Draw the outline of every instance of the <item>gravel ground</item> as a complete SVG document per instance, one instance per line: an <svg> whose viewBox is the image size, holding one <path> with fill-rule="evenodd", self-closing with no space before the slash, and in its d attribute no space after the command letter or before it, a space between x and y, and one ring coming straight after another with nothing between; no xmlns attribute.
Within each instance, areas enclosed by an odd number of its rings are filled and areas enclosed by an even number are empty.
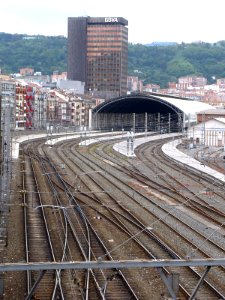
<svg viewBox="0 0 225 300"><path fill-rule="evenodd" d="M190 156L195 157L198 152L203 154L203 157L207 158L209 155L209 153L213 154L219 150L223 150L223 148L221 147L214 147L212 146L208 147L204 147L204 148L200 146L194 147L196 148L191 148L186 145L180 144L177 148L181 151Z"/></svg>
<svg viewBox="0 0 225 300"><path fill-rule="evenodd" d="M21 239L23 239L23 209L20 205L22 201L22 195L17 192L11 194L11 203L8 222L8 238L7 245L5 249L1 250L1 259L5 262L11 263L24 261L24 243L21 243ZM24 287L25 277L25 272L6 272L3 274L4 282L4 292L0 299L9 300L16 299L14 300L24 299L25 291ZM19 159L14 165L14 170L13 174L11 190L16 191L21 190L22 186L19 177L21 176L15 176L16 171L19 170Z"/></svg>
<svg viewBox="0 0 225 300"><path fill-rule="evenodd" d="M0 253L1 261L6 262L20 262L25 260L24 253L24 243L25 242L21 243L21 239L23 239L23 207L19 205L22 203L22 195L17 192L11 194L11 203L9 215L8 238L7 248L0 249ZM7 272L3 274L4 284L4 290L3 295L0 295L0 299L9 300L7 299L13 300L13 299L17 300L24 299L26 292L24 283L26 282L26 272ZM18 191L22 189L22 185L20 175L18 171L20 167L20 160L14 163L14 169L12 181L12 185L11 190ZM195 158L196 153L201 149L195 148L190 149L181 145L177 148L183 152ZM218 150L218 148L212 147L209 152L213 152Z"/></svg>

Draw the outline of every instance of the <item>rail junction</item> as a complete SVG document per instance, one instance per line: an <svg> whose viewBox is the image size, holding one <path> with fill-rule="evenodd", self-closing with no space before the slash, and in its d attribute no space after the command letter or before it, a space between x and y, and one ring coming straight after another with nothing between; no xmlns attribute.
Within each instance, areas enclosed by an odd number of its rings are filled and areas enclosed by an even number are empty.
<svg viewBox="0 0 225 300"><path fill-rule="evenodd" d="M172 116L175 104L163 98L159 100L152 96L141 100L137 97L133 102L137 108L137 101L142 101L143 111L131 109L129 117L119 116L116 107L118 103L121 112L128 99L118 99L100 107L95 111L93 117L96 129L110 128L110 132L82 132L74 134L41 135L36 139L32 136L22 142L18 138L13 150L14 162L9 212L7 250L4 254L0 270L4 284L3 299L150 299L179 299L225 299L224 278L225 222L223 149L219 149L216 154L211 153L213 160L194 168L191 159L188 163L176 158L181 155L172 150L172 155L166 153L165 146L184 136L184 128L191 124L191 115L183 115L181 108ZM166 115L148 116L146 102L154 104L156 112L167 107ZM105 116L109 107L112 115ZM217 171L211 173L210 167ZM120 124L112 129L113 124ZM138 143L142 138L144 143ZM143 114L140 119L138 113Z"/></svg>
<svg viewBox="0 0 225 300"><path fill-rule="evenodd" d="M162 151L162 145L174 138L174 136L165 135L139 146L135 150L135 156L125 156L114 150L114 145L123 139L127 144L127 136L122 132L110 132L111 139L102 134L94 134L95 143L90 143L91 139L88 135L86 143L80 135L62 140L58 137L57 143L44 139L30 141L21 147L19 160L21 180L19 193L23 200L19 207L23 212L25 245L27 254L23 268L27 270L27 284L23 291L28 300L34 297L42 299L73 299L77 298L102 299L147 299L150 292L154 295L152 299L160 299L167 296L176 299L193 299L196 292L199 299L219 299L224 296L223 285L223 266L222 259L224 255L223 227L225 210L224 203L223 182L217 181L196 171L188 172L186 166L182 167L169 159ZM82 271L69 267L70 262L96 262L96 269L82 268ZM165 266L148 269L147 265L157 261ZM38 261L42 272L31 270ZM49 262L59 264L58 269L51 270ZM121 267L110 267L110 263L121 263ZM186 268L176 265L178 261L185 263ZM126 264L133 263L133 268L124 268ZM146 264L146 268L138 268L139 264ZM19 264L14 264L15 270L19 269ZM190 266L198 261L198 266ZM158 288L151 286L152 281ZM218 258L219 265L214 265ZM146 137L140 134L140 138Z"/></svg>

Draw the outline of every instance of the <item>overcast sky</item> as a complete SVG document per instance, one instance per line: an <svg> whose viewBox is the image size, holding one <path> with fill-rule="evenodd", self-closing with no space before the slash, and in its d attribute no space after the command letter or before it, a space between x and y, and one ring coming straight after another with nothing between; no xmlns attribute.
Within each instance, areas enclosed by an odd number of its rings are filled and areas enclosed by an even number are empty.
<svg viewBox="0 0 225 300"><path fill-rule="evenodd" d="M67 17L87 16L96 17L123 17L128 20L129 36L129 42L145 44L157 41L183 42L188 43L195 41L214 42L225 40L225 27L224 6L225 0L216 0L212 1L198 0L138 0L134 1L128 0L36 0L1 0L0 32L25 34L32 35L62 35L67 37Z"/></svg>

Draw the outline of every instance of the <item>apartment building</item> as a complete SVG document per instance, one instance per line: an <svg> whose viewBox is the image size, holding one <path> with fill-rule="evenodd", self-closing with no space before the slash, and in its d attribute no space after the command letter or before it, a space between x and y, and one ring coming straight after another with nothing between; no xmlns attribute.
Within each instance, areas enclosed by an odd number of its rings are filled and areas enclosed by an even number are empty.
<svg viewBox="0 0 225 300"><path fill-rule="evenodd" d="M16 88L16 123L15 128L18 129L25 129L26 123L26 86L20 85L22 84L17 83Z"/></svg>
<svg viewBox="0 0 225 300"><path fill-rule="evenodd" d="M0 78L0 99L1 107L0 105L1 113L1 133L4 129L7 130L13 130L15 126L15 113L16 109L15 104L15 89L16 85L14 80L9 79L5 79L1 80Z"/></svg>
<svg viewBox="0 0 225 300"><path fill-rule="evenodd" d="M62 72L60 75L59 71L54 71L52 75L51 76L51 81L54 82L58 82L60 80L66 80L67 78L67 72Z"/></svg>
<svg viewBox="0 0 225 300"><path fill-rule="evenodd" d="M34 75L34 69L30 68L21 68L20 71L20 75L23 76L30 76Z"/></svg>
<svg viewBox="0 0 225 300"><path fill-rule="evenodd" d="M36 88L34 98L34 113L33 118L34 128L37 129L41 129L46 128L47 120L47 95L44 89L38 88Z"/></svg>
<svg viewBox="0 0 225 300"><path fill-rule="evenodd" d="M178 89L182 89L184 90L188 88L189 87L205 87L203 86L207 85L207 79L203 77L193 76L184 76L186 77L181 77L178 79L178 83L177 87Z"/></svg>
<svg viewBox="0 0 225 300"><path fill-rule="evenodd" d="M127 91L130 92L142 92L143 90L143 82L136 76L128 76L127 79Z"/></svg>

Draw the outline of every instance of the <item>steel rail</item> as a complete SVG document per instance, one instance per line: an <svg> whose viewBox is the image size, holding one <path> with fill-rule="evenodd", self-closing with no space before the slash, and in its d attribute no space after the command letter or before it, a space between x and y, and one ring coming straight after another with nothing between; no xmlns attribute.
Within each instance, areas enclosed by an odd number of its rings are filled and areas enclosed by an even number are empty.
<svg viewBox="0 0 225 300"><path fill-rule="evenodd" d="M83 246L82 247L82 243L80 240L73 227L73 224L70 219L67 211L66 214L64 209L63 209L67 221L73 234L77 241L84 258L87 262L91 260L91 245L89 229L86 219L86 218L82 210L78 204L77 202L76 206L76 210L81 219L84 223L84 226L87 234L85 239L87 242L88 248L86 253ZM103 299L104 297L101 287L100 287L96 278L95 275L92 270L87 270L85 277L85 300L89 299L90 271L96 284L98 290ZM49 159L45 158L44 160L48 162L51 167L54 171L54 175L63 183L63 180L56 168ZM58 193L54 187L53 182L51 178L49 173L47 173L48 178L53 188L55 195L59 194ZM71 195L67 189L63 191L67 193L66 194L68 198L68 203L70 203L71 199ZM59 208L62 204L58 197L58 202Z"/></svg>
<svg viewBox="0 0 225 300"><path fill-rule="evenodd" d="M108 250L106 248L103 242L100 238L97 233L92 226L90 222L86 216L75 198L72 194L66 183L60 175L58 176L60 176L66 190L69 196L71 202L72 201L73 201L75 205L75 207L78 207L80 212L82 213L83 217L85 220L87 224L91 229L95 236L97 238L101 245L104 249L104 250L106 254ZM138 299L138 298L129 284L125 277L122 273L122 272L118 270L123 278L123 279L126 283L126 284L131 292L132 292L134 299ZM100 293L102 297L102 299L105 299L105 296L103 292L102 294L102 290L100 287ZM91 271L92 275L93 274L96 281L97 283L97 280L92 270ZM110 255L106 255L111 259L112 261L112 257ZM92 252L91 248L90 246L90 249Z"/></svg>
<svg viewBox="0 0 225 300"><path fill-rule="evenodd" d="M85 220L85 221L95 235L95 236L101 244L104 249L104 250L106 254L108 250L106 248L103 242L98 235L96 231L95 231L87 217L85 215L79 204L72 193L71 192L69 187L68 186L68 185L59 173L57 173L57 175L60 179L63 185L64 185L64 189L68 195L69 201L70 204L72 200L74 203L74 205L75 209L79 209L78 210L82 215ZM119 271L124 281L128 287L131 292L134 299L138 299L132 288L121 271L117 270ZM100 293L102 297L103 300L105 297L104 293L102 293L102 290L100 286ZM94 275L94 274L92 270L91 269L91 273ZM114 259L110 256L109 257L110 259ZM97 283L97 279L94 277ZM54 165L53 168L55 168ZM90 249L91 251L91 248ZM90 261L90 258L89 259Z"/></svg>
<svg viewBox="0 0 225 300"><path fill-rule="evenodd" d="M25 175L25 158L23 154L23 160L21 164L22 172L22 182L23 200L23 209L24 225L25 243L26 261L28 264L29 260L29 249L28 234L27 227L28 229L27 220L27 205L26 194ZM26 286L27 284L27 294L29 295L31 287L31 275L30 271L27 271L26 273L27 281Z"/></svg>
<svg viewBox="0 0 225 300"><path fill-rule="evenodd" d="M29 150L29 155L31 163L32 171L33 169L33 174L35 182L37 189L37 193L40 204L41 211L45 226L45 228L47 236L48 244L51 250L51 254L54 262L55 261L56 263L56 258L55 256L53 244L51 238L50 232L49 232L47 219L45 213L43 206L42 197L41 199L41 194L38 187L39 187L38 181L35 175L35 170L34 166L32 162L32 154ZM61 286L60 275L56 269L56 274L55 279L58 283L59 288L62 299L64 299L62 288ZM54 294L54 291L53 289L52 298L53 299ZM36 160L40 160L38 159L36 157Z"/></svg>
<svg viewBox="0 0 225 300"><path fill-rule="evenodd" d="M218 293L219 293L215 288L214 286L213 288L210 283L207 284L211 287L212 287L213 290ZM221 297L221 294L220 295Z"/></svg>

